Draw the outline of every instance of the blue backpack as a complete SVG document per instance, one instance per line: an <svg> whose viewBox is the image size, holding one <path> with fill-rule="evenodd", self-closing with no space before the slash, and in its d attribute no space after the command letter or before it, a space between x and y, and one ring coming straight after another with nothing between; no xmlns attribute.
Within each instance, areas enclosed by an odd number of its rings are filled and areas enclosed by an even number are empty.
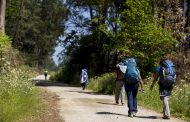
<svg viewBox="0 0 190 122"><path fill-rule="evenodd" d="M169 60L166 60L162 62L162 64L161 71L162 71L160 75L160 78L159 83L164 86L173 86L171 85L175 84L176 80L176 72L173 62Z"/></svg>
<svg viewBox="0 0 190 122"><path fill-rule="evenodd" d="M124 64L128 65L127 66L127 69L125 75L125 82L128 84L134 84L139 82L139 73L136 62L134 58L127 58L129 59L125 59Z"/></svg>
<svg viewBox="0 0 190 122"><path fill-rule="evenodd" d="M88 82L88 78L87 69L82 69L82 78L83 82Z"/></svg>

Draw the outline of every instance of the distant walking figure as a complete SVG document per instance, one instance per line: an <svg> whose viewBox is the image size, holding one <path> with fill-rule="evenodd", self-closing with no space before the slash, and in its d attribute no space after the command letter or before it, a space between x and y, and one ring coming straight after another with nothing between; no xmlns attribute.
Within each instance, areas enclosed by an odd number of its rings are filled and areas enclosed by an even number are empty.
<svg viewBox="0 0 190 122"><path fill-rule="evenodd" d="M81 78L81 85L83 90L85 90L86 86L86 85L88 82L88 76L87 69L82 69Z"/></svg>
<svg viewBox="0 0 190 122"><path fill-rule="evenodd" d="M158 66L156 74L154 75L154 79L150 88L150 90L152 90L154 86L158 79L159 78L158 84L159 86L159 91L160 99L162 100L163 104L163 119L170 119L170 115L169 100L169 96L171 96L171 93L174 85L176 81L176 71L174 67L174 63L173 65L172 61L168 60L166 57L162 57L160 60L160 65Z"/></svg>
<svg viewBox="0 0 190 122"><path fill-rule="evenodd" d="M47 75L48 71L44 71L45 80L47 80Z"/></svg>

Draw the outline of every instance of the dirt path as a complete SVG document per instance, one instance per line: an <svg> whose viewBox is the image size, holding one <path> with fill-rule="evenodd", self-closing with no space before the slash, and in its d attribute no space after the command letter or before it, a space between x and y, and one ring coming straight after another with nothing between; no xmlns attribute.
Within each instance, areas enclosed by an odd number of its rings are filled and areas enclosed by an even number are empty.
<svg viewBox="0 0 190 122"><path fill-rule="evenodd" d="M153 111L145 109L141 107L138 107L139 111L136 117L131 118L127 116L127 111L128 109L126 103L124 106L118 105L114 105L114 96L104 95L98 95L93 93L93 92L87 90L83 91L80 87L58 86L60 85L59 83L57 87L55 83L53 86L48 85L48 87L42 87L49 91L54 93L59 96L59 100L58 104L60 113L60 115L65 121L66 122L166 122L183 122L183 121L176 119L172 118L169 120L165 120L161 119L162 115Z"/></svg>

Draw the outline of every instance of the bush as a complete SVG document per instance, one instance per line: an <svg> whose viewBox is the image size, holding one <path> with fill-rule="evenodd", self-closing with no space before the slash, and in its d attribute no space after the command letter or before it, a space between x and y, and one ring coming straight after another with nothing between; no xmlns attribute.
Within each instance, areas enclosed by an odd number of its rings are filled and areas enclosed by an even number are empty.
<svg viewBox="0 0 190 122"><path fill-rule="evenodd" d="M0 100L1 98L0 105L0 121L6 122L10 122L21 119L23 117L27 116L32 113L37 109L38 105L39 101L38 90L32 86L30 79L32 73L24 67L20 68L16 68L16 69L11 68L10 67L11 71L7 71L3 73L5 74L1 74L0 81L0 91L1 89L0 96Z"/></svg>
<svg viewBox="0 0 190 122"><path fill-rule="evenodd" d="M114 86L115 82L114 84L115 78L114 73L108 73L104 74L99 77L92 78L91 77L90 82L87 88L92 89L93 91L102 93L107 94L113 94L114 92Z"/></svg>
<svg viewBox="0 0 190 122"><path fill-rule="evenodd" d="M52 80L62 82L70 84L80 84L80 75L73 71L73 72L70 70L64 71L66 70L62 69L57 72L52 74L51 73L50 80Z"/></svg>
<svg viewBox="0 0 190 122"><path fill-rule="evenodd" d="M173 94L171 96L169 101L170 103L171 114L177 117L184 118L182 119L190 120L190 88L189 84L183 84L185 83L177 85L176 85L173 90ZM158 84L151 93L150 89L150 85L151 83L145 85L145 94L138 93L138 102L139 104L148 108L154 109L154 110L162 112L162 103L159 97L159 95Z"/></svg>
<svg viewBox="0 0 190 122"><path fill-rule="evenodd" d="M10 53L8 49L11 49L10 44L9 38L8 37L4 35L0 35L0 85L0 114L0 121L3 122L13 122L18 121L25 117L30 116L37 110L39 104L35 104L37 103L41 103L39 101L38 90L32 86L30 79L34 74L31 70L31 69L25 66L21 66L15 65L15 62L11 59L16 55L14 54Z"/></svg>

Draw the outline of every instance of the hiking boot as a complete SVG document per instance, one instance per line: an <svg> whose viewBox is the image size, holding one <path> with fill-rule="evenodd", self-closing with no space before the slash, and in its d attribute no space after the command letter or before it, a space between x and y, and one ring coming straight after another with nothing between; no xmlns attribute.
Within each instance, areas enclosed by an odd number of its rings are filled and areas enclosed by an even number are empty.
<svg viewBox="0 0 190 122"><path fill-rule="evenodd" d="M128 116L129 117L133 118L133 114L131 113L129 113Z"/></svg>
<svg viewBox="0 0 190 122"><path fill-rule="evenodd" d="M115 105L118 105L120 103L116 102Z"/></svg>
<svg viewBox="0 0 190 122"><path fill-rule="evenodd" d="M169 121L170 117L168 116L163 116L162 118L164 119L168 119Z"/></svg>
<svg viewBox="0 0 190 122"><path fill-rule="evenodd" d="M132 113L135 118L136 116L136 112L134 112Z"/></svg>

